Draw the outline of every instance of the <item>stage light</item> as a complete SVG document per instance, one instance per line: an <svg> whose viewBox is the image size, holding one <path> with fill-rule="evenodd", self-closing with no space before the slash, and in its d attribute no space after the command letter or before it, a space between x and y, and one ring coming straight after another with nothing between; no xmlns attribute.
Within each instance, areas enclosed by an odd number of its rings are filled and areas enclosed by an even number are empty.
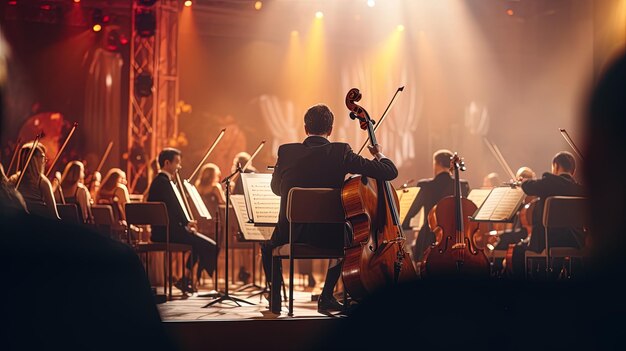
<svg viewBox="0 0 626 351"><path fill-rule="evenodd" d="M80 3L81 0L73 0L74 3Z"/></svg>
<svg viewBox="0 0 626 351"><path fill-rule="evenodd" d="M147 97L152 95L152 90L154 81L152 75L148 72L144 71L135 77L134 86L135 90L135 94L140 97Z"/></svg>
<svg viewBox="0 0 626 351"><path fill-rule="evenodd" d="M92 15L92 26L95 28L96 25L100 25L100 29L101 29L103 22L103 17L104 17L102 9L97 8L93 10ZM100 30L95 30L95 29L93 30L98 31Z"/></svg>
<svg viewBox="0 0 626 351"><path fill-rule="evenodd" d="M255 10L261 10L261 9L263 5L262 1L256 1L254 5Z"/></svg>
<svg viewBox="0 0 626 351"><path fill-rule="evenodd" d="M296 30L292 30L291 32L291 36L293 37L297 37L299 34L300 33Z"/></svg>
<svg viewBox="0 0 626 351"><path fill-rule="evenodd" d="M109 30L106 35L106 41L105 48L110 51L114 52L119 50L122 46L127 45L129 41L123 33L122 35L118 29L114 28Z"/></svg>
<svg viewBox="0 0 626 351"><path fill-rule="evenodd" d="M375 6L375 0L368 0L367 2L368 8L369 6L371 8Z"/></svg>
<svg viewBox="0 0 626 351"><path fill-rule="evenodd" d="M317 19L322 19L324 16L323 12L321 11L317 11L315 15Z"/></svg>
<svg viewBox="0 0 626 351"><path fill-rule="evenodd" d="M138 9L135 15L135 29L140 37L150 37L154 35L156 30L156 19L154 11L146 9Z"/></svg>
<svg viewBox="0 0 626 351"><path fill-rule="evenodd" d="M92 26L92 30L95 32L100 32L102 30L102 26L99 24L95 24Z"/></svg>
<svg viewBox="0 0 626 351"><path fill-rule="evenodd" d="M184 6L187 7L191 7L192 5L193 4L191 0L187 0L184 2Z"/></svg>
<svg viewBox="0 0 626 351"><path fill-rule="evenodd" d="M10 0L9 2L8 0L8 5L13 5L13 6L17 5L17 1L15 0Z"/></svg>
<svg viewBox="0 0 626 351"><path fill-rule="evenodd" d="M506 14L510 16L513 16L514 15L514 11L511 9L507 9Z"/></svg>
<svg viewBox="0 0 626 351"><path fill-rule="evenodd" d="M396 30L400 32L404 31L405 27L401 24L399 24L396 28Z"/></svg>

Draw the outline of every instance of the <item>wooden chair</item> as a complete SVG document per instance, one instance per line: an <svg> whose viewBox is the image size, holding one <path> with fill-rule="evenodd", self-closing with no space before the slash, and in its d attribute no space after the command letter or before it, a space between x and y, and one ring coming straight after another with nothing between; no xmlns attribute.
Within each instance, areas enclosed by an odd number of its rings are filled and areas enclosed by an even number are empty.
<svg viewBox="0 0 626 351"><path fill-rule="evenodd" d="M65 204L57 204L57 210L61 219L61 220L74 224L84 224L79 214L77 205L73 203L67 203Z"/></svg>
<svg viewBox="0 0 626 351"><path fill-rule="evenodd" d="M546 272L551 273L552 271L553 258L567 258L569 266L568 277L571 273L571 258L577 258L582 259L585 255L584 248L581 242L581 248L567 247L550 247L548 239L550 230L558 228L564 228L579 229L584 232L588 225L588 218L586 214L586 203L587 199L583 197L565 196L551 196L546 199L544 206L542 222L544 229L544 239L546 244L545 248L542 252L538 253L530 251L526 251L525 257L526 267L526 274L528 275L528 265L529 259L542 258L546 263Z"/></svg>
<svg viewBox="0 0 626 351"><path fill-rule="evenodd" d="M169 219L166 206L163 202L139 202L137 203L129 203L125 204L126 219L128 226L133 225L142 225L161 226L166 228L166 242L162 243L152 242L141 242L134 244L135 251L139 254L144 254L146 259L146 268L149 265L148 256L150 252L164 252L165 256L164 263L164 291L170 300L172 296L173 277L172 266L172 252L182 253L183 258L182 261L183 273L185 265L185 252L192 252L192 245L176 243L170 243L169 234ZM192 285L193 283L193 274L190 274Z"/></svg>
<svg viewBox="0 0 626 351"><path fill-rule="evenodd" d="M109 205L92 205L91 209L94 220L94 225L98 231L109 237L113 238L113 232L113 227L115 223L112 207ZM119 238L114 238L115 239L119 240Z"/></svg>
<svg viewBox="0 0 626 351"><path fill-rule="evenodd" d="M273 288L280 286L281 277L277 277L277 273L283 259L289 259L289 292L288 315L293 317L294 259L324 259L341 258L345 256L344 247L331 248L314 246L308 243L293 242L292 228L294 223L345 223L345 216L341 198L341 190L328 188L300 188L296 187L289 190L286 207L286 215L289 222L289 243L278 247L273 250L272 277L272 285L270 303L277 300L274 294L278 294L280 290ZM280 310L273 307L273 311Z"/></svg>

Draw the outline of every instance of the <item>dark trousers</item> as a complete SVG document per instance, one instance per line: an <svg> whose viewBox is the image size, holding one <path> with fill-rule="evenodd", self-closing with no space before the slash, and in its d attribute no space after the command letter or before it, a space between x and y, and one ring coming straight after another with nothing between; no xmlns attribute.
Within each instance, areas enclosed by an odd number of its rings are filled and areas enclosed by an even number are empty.
<svg viewBox="0 0 626 351"><path fill-rule="evenodd" d="M193 250L192 256L190 260L188 260L188 268L191 268L197 261L198 263L197 279L201 276L203 270L212 276L216 268L216 260L219 250L214 240L200 233L202 236L191 233L185 231L184 233L178 232L170 237L170 242L175 243L187 244L192 246ZM166 242L164 235L154 235L153 233L152 240L156 242Z"/></svg>

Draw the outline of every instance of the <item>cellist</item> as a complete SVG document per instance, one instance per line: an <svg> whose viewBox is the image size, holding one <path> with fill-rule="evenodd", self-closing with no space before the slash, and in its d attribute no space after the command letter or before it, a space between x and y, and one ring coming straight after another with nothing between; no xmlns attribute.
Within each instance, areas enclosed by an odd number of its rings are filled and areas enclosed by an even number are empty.
<svg viewBox="0 0 626 351"><path fill-rule="evenodd" d="M317 187L341 188L348 173L361 174L366 176L383 180L391 180L397 177L398 172L394 163L383 154L381 145L368 146L369 151L377 160L370 160L356 154L347 143L328 141L333 129L334 115L326 105L318 104L309 108L304 117L304 127L307 137L303 142L281 145L278 151L278 159L273 174L271 183L272 191L281 197L279 220L271 240L262 247L262 255L267 281L271 281L272 249L288 242L289 234L289 227L286 215L286 203L289 190L294 187L312 188ZM339 234L327 237L337 238L337 242L315 242L316 246L343 247L343 234L347 228L341 224L319 224L315 225L303 224L294 227L296 240L303 242L319 240L319 236L309 235L318 232ZM341 310L343 306L333 296L333 291L342 271L342 262L330 262L324 286L318 302L318 312L324 312ZM280 289L278 285L272 295L271 310L275 313L280 313Z"/></svg>

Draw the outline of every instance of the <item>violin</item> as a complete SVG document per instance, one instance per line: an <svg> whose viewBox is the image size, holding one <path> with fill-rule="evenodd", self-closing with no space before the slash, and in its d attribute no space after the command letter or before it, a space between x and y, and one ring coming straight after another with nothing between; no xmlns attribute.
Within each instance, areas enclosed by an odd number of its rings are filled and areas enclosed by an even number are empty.
<svg viewBox="0 0 626 351"><path fill-rule="evenodd" d="M474 279L485 279L490 277L490 265L488 259L483 250L476 248L472 238L479 232L479 223L470 221L469 215L475 213L477 209L476 205L471 201L462 197L461 193L459 171L464 171L466 166L456 152L451 159L451 166L454 170L455 186L453 196L448 196L439 201L432 211L432 218L428 218L432 233L439 234L441 239L434 246L427 249L424 260L421 266L421 272L425 277L437 279L455 278Z"/></svg>
<svg viewBox="0 0 626 351"><path fill-rule="evenodd" d="M345 289L353 299L358 300L363 298L380 288L392 285L402 281L417 279L417 274L414 268L411 257L404 247L406 239L402 230L398 212L399 200L396 192L388 181L380 181L360 175L355 175L346 180L341 190L342 203L346 215L346 219L353 228L353 234L349 243L345 250L345 259L342 271L342 276ZM353 88L348 93L345 99L346 106L350 111L350 118L359 121L361 128L367 130L372 146L377 144L373 126L373 122L366 110L354 102L361 100L361 95L358 89Z"/></svg>

